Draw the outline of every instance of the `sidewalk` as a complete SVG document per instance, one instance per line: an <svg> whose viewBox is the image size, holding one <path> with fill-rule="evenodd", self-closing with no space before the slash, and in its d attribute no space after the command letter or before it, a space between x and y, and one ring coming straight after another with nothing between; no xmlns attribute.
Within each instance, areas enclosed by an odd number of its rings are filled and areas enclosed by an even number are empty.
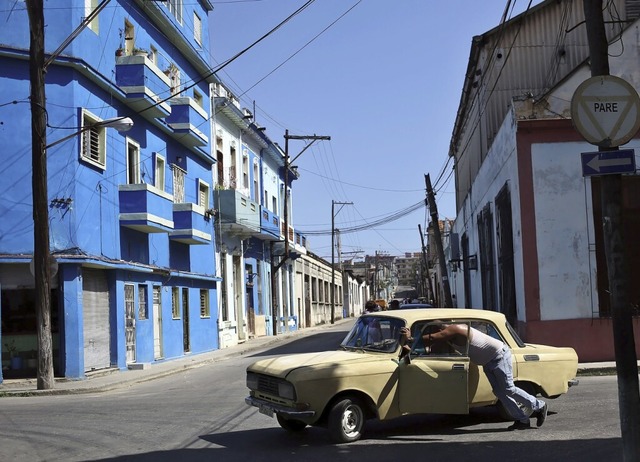
<svg viewBox="0 0 640 462"><path fill-rule="evenodd" d="M90 393L102 392L124 387L182 372L194 368L217 362L235 358L257 350L289 342L301 337L339 326L348 322L353 322L353 317L336 321L333 325L329 324L312 327L282 334L275 337L271 336L264 336L250 339L243 343L223 349L213 351L150 364L140 365L140 368L125 370L111 369L87 374L86 378L78 380L72 380L64 378L56 378L54 388L50 390L37 390L37 382L35 378L29 379L5 379L0 385L0 397L17 396L33 396ZM578 376L593 375L616 375L615 361L578 364Z"/></svg>
<svg viewBox="0 0 640 462"><path fill-rule="evenodd" d="M56 378L54 388L49 390L37 390L37 382L36 378L24 379L5 379L0 385L0 398L7 396L26 396L91 393L108 391L163 377L201 366L238 357L263 348L277 346L320 331L340 326L345 323L354 322L353 318L339 319L333 324L327 324L285 333L275 336L264 336L250 339L243 343L226 348L153 363L141 365L137 368L127 370L111 369L88 373L85 379L75 380L63 378Z"/></svg>

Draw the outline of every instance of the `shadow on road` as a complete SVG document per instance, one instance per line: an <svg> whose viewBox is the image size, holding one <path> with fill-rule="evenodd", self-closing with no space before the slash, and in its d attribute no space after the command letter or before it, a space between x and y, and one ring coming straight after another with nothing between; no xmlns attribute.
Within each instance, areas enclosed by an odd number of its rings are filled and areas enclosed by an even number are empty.
<svg viewBox="0 0 640 462"><path fill-rule="evenodd" d="M201 439L218 447L203 449L185 449L102 459L113 461L153 461L158 462L179 460L183 462L240 460L255 462L270 461L287 461L324 462L328 460L355 461L429 460L434 461L446 461L473 460L477 462L513 461L522 462L569 462L573 461L592 462L622 460L621 439L575 440L551 440L552 435L544 435L544 440L539 439L545 428L522 431L514 433L506 430L507 422L501 428L466 428L481 423L496 423L500 419L485 412L463 416L415 416L397 419L390 422L377 422L367 425L363 439L356 443L337 445L331 442L327 431L319 428L308 428L297 434L290 434L279 428L274 428L203 435ZM464 437L472 434L481 441L471 441ZM452 441L458 435L465 441ZM506 437L500 441L500 433L504 433ZM482 434L491 435L483 441Z"/></svg>
<svg viewBox="0 0 640 462"><path fill-rule="evenodd" d="M320 352L334 349L338 349L340 344L346 335L346 331L338 331L334 332L324 332L315 334L307 335L299 339L291 341L283 345L268 349L248 356L249 357L256 357L293 354L294 353L303 353Z"/></svg>

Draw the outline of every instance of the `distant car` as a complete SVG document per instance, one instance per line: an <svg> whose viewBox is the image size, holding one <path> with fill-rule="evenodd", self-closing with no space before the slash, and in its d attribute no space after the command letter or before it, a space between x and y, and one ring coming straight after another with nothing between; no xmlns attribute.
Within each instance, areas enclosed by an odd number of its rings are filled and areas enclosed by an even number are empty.
<svg viewBox="0 0 640 462"><path fill-rule="evenodd" d="M530 393L554 399L565 393L575 381L578 359L573 349L523 343L501 313L485 310L449 309L431 308L387 311L365 314L359 317L337 351L295 354L259 360L248 366L246 380L250 393L245 402L267 416L276 417L281 427L290 432L299 432L309 425L326 427L335 442L351 442L360 439L366 419L388 420L405 415L426 413L449 414L467 414L470 408L497 404L497 400L485 375L467 356L468 343L444 344L439 348L422 346L421 333L444 322L466 323L502 341L512 349L514 361L514 382ZM400 328L409 327L415 339L409 354L400 359Z"/></svg>
<svg viewBox="0 0 640 462"><path fill-rule="evenodd" d="M434 306L430 304L426 303L409 303L405 304L401 304L399 309L417 309L434 308Z"/></svg>

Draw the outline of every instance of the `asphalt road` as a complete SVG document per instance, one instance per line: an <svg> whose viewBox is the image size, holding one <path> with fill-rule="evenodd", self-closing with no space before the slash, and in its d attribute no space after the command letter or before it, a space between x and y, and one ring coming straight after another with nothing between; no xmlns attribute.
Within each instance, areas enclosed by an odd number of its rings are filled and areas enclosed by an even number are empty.
<svg viewBox="0 0 640 462"><path fill-rule="evenodd" d="M550 402L549 416L543 428L512 432L506 431L509 422L501 421L494 409L480 409L467 416L411 416L388 422L369 422L363 438L359 442L343 445L334 445L323 428L308 428L300 435L292 435L280 429L275 419L264 416L244 404L246 393L244 370L251 361L267 356L306 351L321 351L339 342L346 333L342 331L331 331L308 336L280 346L115 391L97 394L6 398L0 399L0 460L13 462L110 460L153 461L324 461L380 461L401 460L462 461L619 461L622 457L615 376L582 377L578 386L571 389L568 394Z"/></svg>

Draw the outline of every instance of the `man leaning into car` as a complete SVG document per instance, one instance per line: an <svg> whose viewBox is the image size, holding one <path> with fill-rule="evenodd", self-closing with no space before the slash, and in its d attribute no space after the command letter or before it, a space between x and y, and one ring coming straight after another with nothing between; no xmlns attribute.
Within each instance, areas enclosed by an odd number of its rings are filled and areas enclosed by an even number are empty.
<svg viewBox="0 0 640 462"><path fill-rule="evenodd" d="M521 430L530 428L530 418L535 417L537 426L542 426L547 416L547 404L514 385L513 377L512 354L510 348L501 341L479 331L466 324L443 324L439 331L422 335L424 345L430 347L433 343L451 340L455 343L455 339L469 338L469 347L468 356L472 362L482 367L495 395L514 420L513 424L507 428L510 430ZM401 331L403 344L411 340L409 328L403 327ZM527 412L528 408L533 412ZM409 347L405 345L405 350Z"/></svg>

